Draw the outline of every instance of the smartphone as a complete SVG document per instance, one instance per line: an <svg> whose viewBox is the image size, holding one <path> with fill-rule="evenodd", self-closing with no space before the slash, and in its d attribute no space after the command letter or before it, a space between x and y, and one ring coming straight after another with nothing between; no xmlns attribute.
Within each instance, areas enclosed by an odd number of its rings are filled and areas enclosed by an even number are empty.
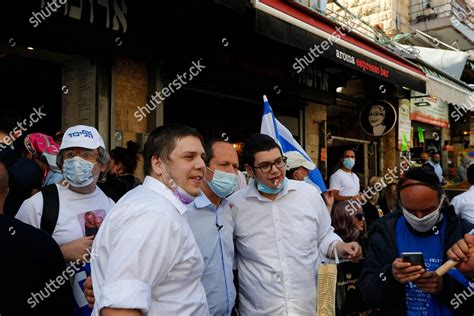
<svg viewBox="0 0 474 316"><path fill-rule="evenodd" d="M402 261L411 263L413 265L418 265L422 267L424 269L426 268L425 265L424 257L422 252L404 252L400 255L402 255Z"/></svg>

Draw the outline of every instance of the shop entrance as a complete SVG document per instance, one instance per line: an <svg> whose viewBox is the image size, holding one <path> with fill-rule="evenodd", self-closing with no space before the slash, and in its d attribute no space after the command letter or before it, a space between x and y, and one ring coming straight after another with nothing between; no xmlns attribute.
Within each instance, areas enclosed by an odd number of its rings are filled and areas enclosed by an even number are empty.
<svg viewBox="0 0 474 316"><path fill-rule="evenodd" d="M19 54L4 53L0 54L0 89L2 97L2 104L0 107L0 128L8 134L14 130L17 131L21 130L19 123L24 127L23 135L40 131L52 135L61 129L61 115L62 117L61 104L62 92L61 87L62 65L42 60L32 58ZM34 51L30 54L34 55Z"/></svg>
<svg viewBox="0 0 474 316"><path fill-rule="evenodd" d="M356 163L353 170L358 176L361 182L361 187L367 187L368 185L369 179L377 174L378 162L377 151L378 153L377 143L364 140L334 136L332 136L331 145L328 144L328 185L330 176L340 168L340 159L342 156L345 149L354 149L356 156Z"/></svg>

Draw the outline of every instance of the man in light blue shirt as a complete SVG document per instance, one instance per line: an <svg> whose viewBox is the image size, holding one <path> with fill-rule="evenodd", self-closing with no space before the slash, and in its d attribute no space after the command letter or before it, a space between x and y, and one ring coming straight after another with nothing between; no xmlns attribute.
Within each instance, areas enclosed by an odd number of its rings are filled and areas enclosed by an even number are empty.
<svg viewBox="0 0 474 316"><path fill-rule="evenodd" d="M440 183L442 183L444 179L443 178L443 172L442 168L440 164L440 154L436 152L434 152L431 154L431 158L428 162L433 168L435 172L439 179Z"/></svg>
<svg viewBox="0 0 474 316"><path fill-rule="evenodd" d="M238 157L233 145L221 139L217 139L209 142L205 145L206 157L205 161L206 165L205 180L201 188L201 193L188 207L188 217L189 223L200 250L204 259L204 272L201 280L206 293L209 309L211 315L231 315L232 310L235 302L236 292L233 281L234 247L233 242L233 225L230 212L224 209L227 203L226 197L235 191L237 184Z"/></svg>

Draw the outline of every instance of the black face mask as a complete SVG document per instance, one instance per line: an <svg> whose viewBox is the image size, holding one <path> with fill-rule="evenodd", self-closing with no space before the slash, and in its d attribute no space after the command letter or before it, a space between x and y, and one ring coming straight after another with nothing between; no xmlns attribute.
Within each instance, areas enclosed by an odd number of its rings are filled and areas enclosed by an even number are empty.
<svg viewBox="0 0 474 316"><path fill-rule="evenodd" d="M427 162L427 159L420 159L420 162L424 164L425 163Z"/></svg>

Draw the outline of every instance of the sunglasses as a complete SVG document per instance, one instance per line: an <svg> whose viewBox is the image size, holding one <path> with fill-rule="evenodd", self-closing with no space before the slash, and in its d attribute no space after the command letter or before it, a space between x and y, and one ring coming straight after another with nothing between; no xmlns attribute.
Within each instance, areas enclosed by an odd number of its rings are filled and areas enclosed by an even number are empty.
<svg viewBox="0 0 474 316"><path fill-rule="evenodd" d="M358 214L353 215L360 221L364 220L364 217L362 213L358 213Z"/></svg>

